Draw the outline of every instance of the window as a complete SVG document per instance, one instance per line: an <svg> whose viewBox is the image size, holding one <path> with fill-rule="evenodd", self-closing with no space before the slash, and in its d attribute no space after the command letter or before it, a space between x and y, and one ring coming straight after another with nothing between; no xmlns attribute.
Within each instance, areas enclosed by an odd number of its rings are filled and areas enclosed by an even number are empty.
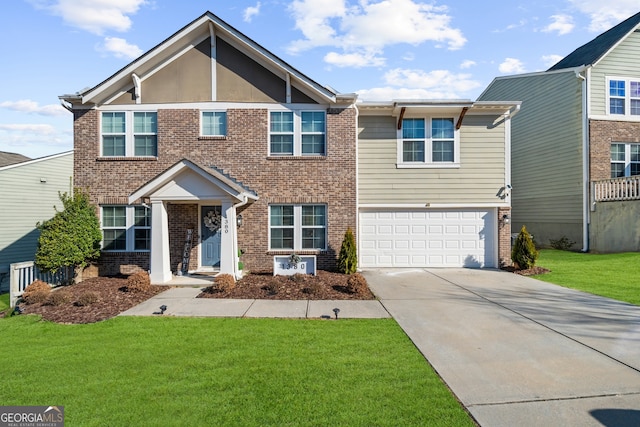
<svg viewBox="0 0 640 427"><path fill-rule="evenodd" d="M398 167L445 166L456 165L458 156L457 137L453 118L434 118L408 118L402 120L402 129L398 131Z"/></svg>
<svg viewBox="0 0 640 427"><path fill-rule="evenodd" d="M326 250L327 221L326 205L270 205L270 250Z"/></svg>
<svg viewBox="0 0 640 427"><path fill-rule="evenodd" d="M103 112L101 128L102 130L102 156L108 157L113 156L134 156L153 157L157 156L157 112Z"/></svg>
<svg viewBox="0 0 640 427"><path fill-rule="evenodd" d="M108 251L146 251L150 250L151 228L150 208L142 206L102 206L101 211L103 238L103 250Z"/></svg>
<svg viewBox="0 0 640 427"><path fill-rule="evenodd" d="M640 116L640 79L616 78L607 78L608 90L607 94L608 104L608 114L613 115L623 115Z"/></svg>
<svg viewBox="0 0 640 427"><path fill-rule="evenodd" d="M611 178L640 175L640 144L613 143L611 146Z"/></svg>
<svg viewBox="0 0 640 427"><path fill-rule="evenodd" d="M201 135L204 136L226 136L227 130L227 125L226 112L212 111L206 111L202 113L202 118L201 122L202 126Z"/></svg>
<svg viewBox="0 0 640 427"><path fill-rule="evenodd" d="M272 111L270 114L270 144L269 153L273 156L324 156L326 153L326 113L323 111Z"/></svg>

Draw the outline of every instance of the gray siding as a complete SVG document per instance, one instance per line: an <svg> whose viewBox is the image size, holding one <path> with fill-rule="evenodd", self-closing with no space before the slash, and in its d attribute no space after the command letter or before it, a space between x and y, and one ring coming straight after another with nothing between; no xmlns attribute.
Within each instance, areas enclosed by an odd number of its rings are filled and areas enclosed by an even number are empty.
<svg viewBox="0 0 640 427"><path fill-rule="evenodd" d="M10 167L0 171L0 188L2 192L0 199L0 272L11 263L33 260L37 245L38 234L36 224L52 217L55 213L54 206L62 207L57 192L69 192L70 188L73 169L73 154L69 153L58 157L50 158ZM0 287L6 288L8 280L0 280Z"/></svg>
<svg viewBox="0 0 640 427"><path fill-rule="evenodd" d="M581 82L572 71L567 72L525 75L495 80L479 98L486 101L509 100L522 101L521 112L512 120L512 227L515 233L524 223L540 244L548 244L548 238L556 239L564 235L582 245L582 101Z"/></svg>
<svg viewBox="0 0 640 427"><path fill-rule="evenodd" d="M401 204L432 203L462 204L469 203L497 203L501 201L496 195L505 182L505 130L504 123L494 124L495 117L470 115L465 117L460 133L460 168L447 169L443 168L397 169L396 164L397 159L396 118L381 116L360 116L359 121L358 163L359 169L359 204Z"/></svg>
<svg viewBox="0 0 640 427"><path fill-rule="evenodd" d="M608 76L623 77L635 77L640 79L640 33L634 32L607 55L595 66L591 69L591 115L607 115L606 99L607 91L606 79Z"/></svg>

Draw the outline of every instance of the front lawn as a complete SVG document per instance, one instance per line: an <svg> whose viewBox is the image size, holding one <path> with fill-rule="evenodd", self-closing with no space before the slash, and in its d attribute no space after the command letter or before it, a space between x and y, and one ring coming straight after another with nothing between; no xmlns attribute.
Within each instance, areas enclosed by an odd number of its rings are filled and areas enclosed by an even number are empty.
<svg viewBox="0 0 640 427"><path fill-rule="evenodd" d="M163 317L147 318L119 317L95 324L63 325L42 321L38 317L22 315L0 320L2 375L0 382L0 402L4 405L64 405L66 426L196 425L279 426L386 425L473 426L472 420L398 326L392 319L323 321L317 320L179 318Z"/></svg>
<svg viewBox="0 0 640 427"><path fill-rule="evenodd" d="M548 249L540 250L540 255L536 265L549 269L550 273L534 276L536 279L630 303L640 306L640 271L638 267L640 263L640 253L635 252L614 254L600 254L580 253Z"/></svg>
<svg viewBox="0 0 640 427"><path fill-rule="evenodd" d="M4 294L0 294L0 313L4 312L10 308L10 296L9 292Z"/></svg>

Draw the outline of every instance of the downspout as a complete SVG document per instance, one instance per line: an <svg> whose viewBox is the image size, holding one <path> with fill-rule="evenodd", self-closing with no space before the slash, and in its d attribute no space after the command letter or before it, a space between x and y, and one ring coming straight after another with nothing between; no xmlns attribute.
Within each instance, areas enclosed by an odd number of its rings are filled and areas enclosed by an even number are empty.
<svg viewBox="0 0 640 427"><path fill-rule="evenodd" d="M360 254L360 240L359 217L359 136L358 138L359 132L358 133L359 125L359 109L354 101L353 107L355 110L355 166L356 203L355 205L356 213L356 218L355 231L356 235L357 261L359 266L361 265Z"/></svg>
<svg viewBox="0 0 640 427"><path fill-rule="evenodd" d="M589 252L589 227L590 217L589 174L589 153L590 147L588 133L588 91L588 79L578 71L576 71L576 77L581 80L582 104L582 143L583 159L582 161L583 169L583 245L582 252ZM589 73L588 67L585 72Z"/></svg>
<svg viewBox="0 0 640 427"><path fill-rule="evenodd" d="M233 219L234 223L233 226L235 231L235 235L233 241L233 258L234 260L233 265L233 269L234 275L236 279L240 279L240 271L238 267L239 260L238 251L238 233L237 212L238 208L246 205L249 200L247 196L243 195L242 201L237 204L233 205L233 213L234 217Z"/></svg>

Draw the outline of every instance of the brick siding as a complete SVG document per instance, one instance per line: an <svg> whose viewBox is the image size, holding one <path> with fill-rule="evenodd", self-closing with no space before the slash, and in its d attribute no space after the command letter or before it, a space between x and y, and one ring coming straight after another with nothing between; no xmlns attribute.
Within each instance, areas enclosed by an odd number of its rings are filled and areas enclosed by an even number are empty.
<svg viewBox="0 0 640 427"><path fill-rule="evenodd" d="M590 180L594 181L610 179L611 175L610 158L610 149L611 143L619 142L622 143L640 143L640 123L636 122L604 121L594 120L590 120L589 125L590 151Z"/></svg>
<svg viewBox="0 0 640 427"><path fill-rule="evenodd" d="M511 208L498 208L498 249L499 267L509 266L512 265L511 254L511 223L506 224L502 221L503 215L509 215L511 218Z"/></svg>

